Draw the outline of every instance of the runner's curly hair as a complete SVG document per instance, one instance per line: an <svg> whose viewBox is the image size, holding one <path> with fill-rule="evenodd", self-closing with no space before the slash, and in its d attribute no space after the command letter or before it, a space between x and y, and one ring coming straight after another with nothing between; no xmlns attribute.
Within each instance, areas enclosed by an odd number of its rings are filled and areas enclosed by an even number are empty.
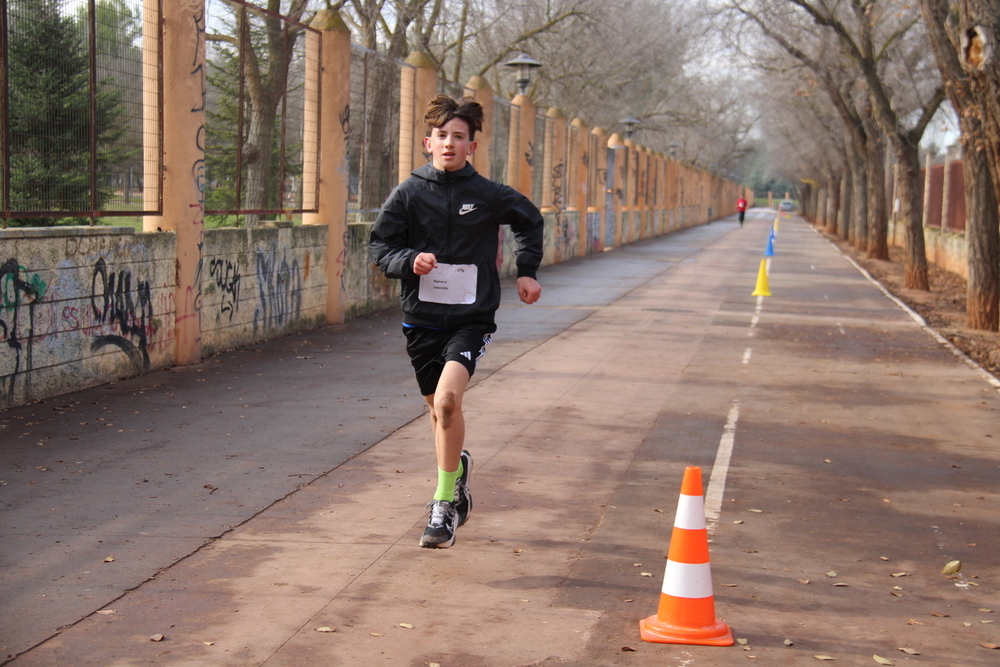
<svg viewBox="0 0 1000 667"><path fill-rule="evenodd" d="M431 100L425 110L424 121L428 127L428 134L432 129L441 127L456 117L465 121L469 128L469 141L474 140L475 132L482 130L484 115L483 107L472 98L464 97L458 101L444 94L440 94Z"/></svg>

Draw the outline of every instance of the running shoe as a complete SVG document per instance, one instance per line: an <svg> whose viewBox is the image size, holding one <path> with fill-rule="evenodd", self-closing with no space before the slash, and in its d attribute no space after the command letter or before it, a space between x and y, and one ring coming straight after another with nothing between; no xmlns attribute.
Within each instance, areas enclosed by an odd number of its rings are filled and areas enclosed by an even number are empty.
<svg viewBox="0 0 1000 667"><path fill-rule="evenodd" d="M458 524L458 515L452 503L448 501L433 500L427 506L431 510L427 526L420 541L420 546L427 548L446 548L452 546L455 541L455 534Z"/></svg>
<svg viewBox="0 0 1000 667"><path fill-rule="evenodd" d="M471 493L468 487L468 482L473 463L471 455L466 449L461 452L461 460L463 468L463 473L456 481L456 485L454 499L454 507L458 515L458 526L463 525L467 520L472 509L473 503Z"/></svg>

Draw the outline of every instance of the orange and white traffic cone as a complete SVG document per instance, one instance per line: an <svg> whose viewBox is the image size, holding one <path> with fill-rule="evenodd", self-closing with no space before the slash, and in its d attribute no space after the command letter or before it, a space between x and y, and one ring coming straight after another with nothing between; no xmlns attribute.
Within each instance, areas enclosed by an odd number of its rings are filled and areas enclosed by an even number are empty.
<svg viewBox="0 0 1000 667"><path fill-rule="evenodd" d="M639 622L641 639L649 642L725 646L734 644L733 635L728 625L715 617L714 598L710 567L701 473L700 467L688 466L685 471L676 514L657 614Z"/></svg>

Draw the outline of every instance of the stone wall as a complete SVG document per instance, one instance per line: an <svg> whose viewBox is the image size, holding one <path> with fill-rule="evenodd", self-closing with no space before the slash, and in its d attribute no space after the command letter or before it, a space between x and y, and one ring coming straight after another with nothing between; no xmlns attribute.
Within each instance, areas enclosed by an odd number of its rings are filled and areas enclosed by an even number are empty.
<svg viewBox="0 0 1000 667"><path fill-rule="evenodd" d="M173 347L175 304L175 236L168 233L135 234L131 229L100 227L63 227L1 230L2 250L0 270L0 337L0 409L169 366L174 362Z"/></svg>
<svg viewBox="0 0 1000 667"><path fill-rule="evenodd" d="M249 229L206 229L203 270L201 317L203 357L250 343L320 326L324 323L327 291L326 260L327 227L323 225L293 226L289 222Z"/></svg>

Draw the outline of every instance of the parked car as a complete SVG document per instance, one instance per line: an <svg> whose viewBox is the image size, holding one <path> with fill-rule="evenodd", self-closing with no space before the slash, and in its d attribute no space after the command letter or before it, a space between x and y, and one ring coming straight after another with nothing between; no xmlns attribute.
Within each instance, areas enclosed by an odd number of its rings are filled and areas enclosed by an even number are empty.
<svg viewBox="0 0 1000 667"><path fill-rule="evenodd" d="M778 208L779 211L788 212L794 211L795 209L794 203L790 200L787 199L780 202Z"/></svg>

